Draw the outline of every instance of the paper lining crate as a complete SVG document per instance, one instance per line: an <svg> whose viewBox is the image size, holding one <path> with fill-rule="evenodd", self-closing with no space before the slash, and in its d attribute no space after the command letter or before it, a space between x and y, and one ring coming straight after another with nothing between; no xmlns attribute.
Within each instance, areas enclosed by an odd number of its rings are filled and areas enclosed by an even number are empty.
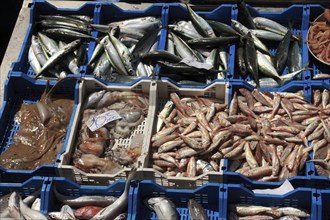
<svg viewBox="0 0 330 220"><path fill-rule="evenodd" d="M170 199L174 204L178 213L180 219L191 219L188 209L188 203L189 199L195 199L195 201L202 205L206 212L210 220L220 219L219 218L221 211L222 205L222 201L220 198L220 184L213 183L209 183L199 187L195 189L171 189L163 187L153 182L153 181L146 180L138 183L134 190L133 211L132 219L143 219L154 220L158 219L155 213L151 209L146 206L145 200L154 197L165 197Z"/></svg>
<svg viewBox="0 0 330 220"><path fill-rule="evenodd" d="M35 80L22 73L17 76L12 76L6 81L5 86L4 101L0 113L0 144L1 154L5 152L10 145L14 144L13 138L20 129L20 124L15 119L15 114L19 111L22 104L35 104L40 98L46 87L46 81L42 80ZM0 167L0 177L1 182L22 182L34 176L52 176L56 175L56 169L59 163L58 160L61 154L67 150L67 145L69 138L69 134L74 121L75 114L78 103L78 84L76 79L66 79L54 91L55 95L59 94L63 95L64 94L69 95L74 101L73 109L71 114L71 118L67 128L67 132L64 138L63 147L56 156L55 161L51 164L42 164L33 170L21 170L7 169ZM32 155L26 155L26 160L29 160ZM54 86L55 82L51 81L50 86Z"/></svg>
<svg viewBox="0 0 330 220"><path fill-rule="evenodd" d="M166 80L160 80L155 83L156 90L155 95L156 96L154 105L152 106L153 110L152 119L152 124L150 124L150 127L152 134L155 134L156 130L158 115L163 108L165 104L170 98L170 93L174 92L181 98L199 96L197 97L215 98L223 101L223 103L228 103L227 96L227 82L215 82L203 88L178 87L174 84ZM195 188L209 182L218 182L218 183L222 181L222 174L221 170L218 172L208 172L196 177L176 177L166 176L158 171L152 168L152 161L149 161L151 155L150 154L151 145L150 143L151 139L149 136L148 142L149 140L148 146L150 146L146 152L146 155L143 159L142 179L148 180L152 180L161 185L166 187L175 188Z"/></svg>
<svg viewBox="0 0 330 220"><path fill-rule="evenodd" d="M53 178L50 178L49 183L45 191L45 203L43 207L43 213L47 214L51 212L59 212L63 204L57 200L54 194L54 190L63 195L68 196L76 197L85 196L111 196L120 197L124 190L126 181L122 180L117 181L111 184L104 186L96 186L80 185L72 181L62 177L57 177ZM128 194L128 202L127 215L128 213L127 219L131 219L132 212L133 206L133 192L134 188L130 186ZM131 185L135 184L131 181Z"/></svg>
<svg viewBox="0 0 330 220"><path fill-rule="evenodd" d="M304 219L317 220L317 215L318 209L317 204L316 189L306 188L297 188L287 193L282 195L266 194L256 194L243 186L238 184L223 184L219 190L222 192L221 196L223 203L223 208L219 219L223 220L230 219L229 216L230 205L236 204L249 205L263 206L270 207L286 207L301 208L304 210L309 212L310 217L300 219Z"/></svg>
<svg viewBox="0 0 330 220"><path fill-rule="evenodd" d="M160 34L158 38L158 50L164 50L166 41L165 29L166 25L165 21L165 11L167 10L168 6L164 4L153 4L146 8L142 10L126 10L114 4L100 3L97 7L97 17L96 24L106 25L112 22L122 21L124 20L143 17L152 16L160 19L162 27L160 30ZM110 82L113 85L119 85L132 86L140 80L151 79L151 77L146 76L138 77L137 79L127 80L124 82L115 79L110 81L107 79L103 79L97 76L93 76L93 70L88 66L84 75L86 77L92 77L106 84ZM91 42L88 51L88 61L90 60L95 49L98 43L95 42ZM107 34L95 30L93 33L97 38L101 38Z"/></svg>
<svg viewBox="0 0 330 220"><path fill-rule="evenodd" d="M207 20L211 20L221 22L226 24L230 26L231 24L231 19L236 19L236 15L233 12L236 5L230 4L223 4L211 11L194 11L200 16ZM167 12L165 17L166 21L165 23L171 25L180 20L189 21L189 13L185 5L177 3L169 3ZM202 87L206 84L211 84L218 79L223 80L232 78L234 71L234 54L235 50L234 47L234 43L230 45L227 50L228 54L228 72L223 74L225 76L223 79L218 75L208 83L201 83L205 84L197 87ZM161 67L159 73L159 74L163 80L168 80L176 82L180 80L180 74L172 75L171 77L171 72ZM165 35L166 36L165 43L166 47L164 48L166 51L167 45L167 40L170 35L170 31L166 30ZM194 79L195 75L190 78ZM193 86L188 84L187 84L189 86Z"/></svg>
<svg viewBox="0 0 330 220"><path fill-rule="evenodd" d="M92 2L86 3L79 8L57 8L53 5L46 1L42 0L35 0L30 5L31 9L30 10L30 19L28 28L17 62L12 64L12 72L9 73L13 75L18 74L22 72L31 77L35 77L36 75L32 69L28 61L28 53L31 43L32 35L36 35L38 31L37 28L37 21L39 20L39 16L42 15L86 15L91 17L91 18L95 17L97 9L95 8L96 2ZM79 67L82 74L84 72L86 63L85 63ZM47 78L55 79L50 73L46 73L43 75L49 77ZM77 75L73 74L68 74L71 75ZM88 42L85 43L88 44Z"/></svg>
<svg viewBox="0 0 330 220"><path fill-rule="evenodd" d="M306 5L300 5L292 5L280 12L270 12L262 11L263 9L258 10L247 4L248 11L249 10L252 17L262 17L267 18L279 23L285 27L289 27L289 22L292 22L291 32L296 35L301 35L304 42L304 36L306 36L308 28L308 13L309 7ZM300 46L300 53L302 57L302 64L303 66L308 63L308 49L305 43ZM279 42L270 43L266 42L265 44L273 56L275 54ZM293 81L302 81L310 79L310 71L305 70L301 74L301 79ZM238 79L244 81L244 79L239 74L237 66L235 62L235 73L232 79ZM277 73L281 76L288 74L289 72L287 64L282 73ZM246 80L251 80L251 77L247 75ZM237 7L234 13L238 13Z"/></svg>
<svg viewBox="0 0 330 220"><path fill-rule="evenodd" d="M273 188L278 187L285 181L276 182L272 181L266 182L259 181L251 179L237 172L229 171L229 163L228 159L223 159L223 167L221 168L224 172L224 183L229 184L242 184L247 187L268 188ZM278 88L266 89L262 89L259 91L280 92L296 92L300 90L304 93L305 100L309 102L310 98L310 87L308 83L291 82L286 85L282 87ZM311 169L310 163L306 163L303 168L302 175L290 177L291 178L287 178L294 187L312 187L310 179L311 178L309 173ZM244 88L248 90L252 91L254 88L246 82L232 81L229 85L229 95L228 99L229 101L228 105L230 105L232 99L235 91L237 93L240 88Z"/></svg>
<svg viewBox="0 0 330 220"><path fill-rule="evenodd" d="M124 168L114 174L103 174L87 173L77 168L72 165L72 157L76 149L83 111L83 106L88 95L94 92L102 90L113 91L121 91L126 92L130 91L146 95L149 97L149 107L147 116L144 119L141 124L134 128L133 132L131 133L129 137L117 139L113 147L124 146L125 148L137 146L141 146L141 154L137 160L136 165L138 168L143 167L143 161L142 159L146 151L149 147L151 120L152 122L152 108L154 101L154 92L152 92L151 80L141 80L132 86L107 86L101 82L93 78L84 78L81 83L79 89L79 104L77 110L77 114L74 125L70 134L67 151L62 156L60 159L60 165L58 171L60 176L65 177L80 184L89 185L107 185L121 179L126 179L131 168Z"/></svg>

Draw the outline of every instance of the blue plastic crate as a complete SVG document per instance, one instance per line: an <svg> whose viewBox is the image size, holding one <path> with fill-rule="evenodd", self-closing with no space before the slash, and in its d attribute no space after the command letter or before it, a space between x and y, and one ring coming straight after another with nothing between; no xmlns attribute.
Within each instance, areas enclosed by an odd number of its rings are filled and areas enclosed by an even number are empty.
<svg viewBox="0 0 330 220"><path fill-rule="evenodd" d="M220 193L220 184L210 183L204 185L195 189L171 189L165 188L153 182L154 181L145 180L138 183L134 190L133 208L133 212L132 219L140 220L144 220L149 219L156 220L157 218L156 214L152 211L144 204L144 200L151 197L155 197L164 196L172 200L175 205L177 210L180 215L180 219L190 220L189 212L187 206L189 199L194 199L203 206L206 211L208 215L210 220L219 219L220 214L221 210L221 200L219 199Z"/></svg>
<svg viewBox="0 0 330 220"><path fill-rule="evenodd" d="M19 131L20 125L14 119L15 115L22 104L32 104L39 100L46 86L46 81L42 80L35 80L29 77L26 74L22 73L19 75L10 77L5 84L4 101L0 113L0 152L2 153L6 151L9 146L14 143L12 139L14 135ZM36 175L43 176L50 176L55 175L55 169L60 161L56 160L54 164L45 164L33 170L11 170L0 167L0 171L1 181L8 182L22 182L31 177ZM69 80L65 80L58 88L55 92L55 94L70 94L74 100L74 106L71 117L70 124L69 124L63 147L61 151L57 156L57 160L61 154L65 152L68 139L72 124L78 102L78 84L76 79ZM54 86L55 81L50 82L50 86Z"/></svg>
<svg viewBox="0 0 330 220"><path fill-rule="evenodd" d="M330 201L330 190L317 190L317 194L318 198L317 200L318 208L318 219L327 220L329 220L330 218L330 211L329 207Z"/></svg>
<svg viewBox="0 0 330 220"><path fill-rule="evenodd" d="M32 194L38 190L40 190L40 194L39 198L41 199L40 202L40 208L41 212L42 212L44 204L45 204L44 196L45 196L47 180L49 178L44 178L36 176L29 179L24 182L20 183L5 183L1 181L0 184L0 197L6 195L15 191L19 193L23 199L28 196Z"/></svg>
<svg viewBox="0 0 330 220"><path fill-rule="evenodd" d="M246 177L241 174L236 172L232 172L228 171L228 160L224 158L224 164L222 168L224 172L224 183L242 184L247 187L270 188L274 188L279 186L285 181L277 182L261 182L252 180ZM310 86L306 83L297 82L293 81L279 88L260 89L260 91L281 92L296 92L303 89L306 100L310 100ZM309 181L310 177L308 172L311 170L310 166L307 162L304 170L304 175L291 177L288 179L294 187L311 187L311 182ZM235 91L241 88L245 88L249 90L253 90L253 86L250 85L246 82L241 82L240 80L236 80L229 83L228 106L230 106L231 101Z"/></svg>
<svg viewBox="0 0 330 220"><path fill-rule="evenodd" d="M199 15L207 20L212 20L221 22L231 26L231 19L236 19L237 14L234 13L235 10L233 9L235 6L231 4L223 4L211 11L194 11ZM172 24L175 22L182 20L190 20L189 13L187 9L184 5L176 3L169 4L168 12L166 16L166 24ZM235 54L234 43L228 48L229 58L228 63L228 67L229 71L227 73L227 78L231 78L234 74L234 52ZM165 76L160 78L170 80L178 86L180 86L175 80ZM166 75L168 73L161 68L160 72ZM192 85L188 87L192 87L199 88L204 86L194 86ZM217 80L215 78L213 81L205 85L213 84L212 83ZM166 36L168 37L169 32L166 30ZM167 38L164 43L167 44ZM219 80L222 81L224 80ZM186 86L188 85L183 85Z"/></svg>
<svg viewBox="0 0 330 220"><path fill-rule="evenodd" d="M91 18L95 17L95 11L96 2L87 3L83 5L79 8L57 8L48 2L43 0L34 0L30 5L30 20L27 31L17 62L12 64L12 72L9 74L16 75L20 73L18 72L23 72L29 76L33 77L37 74L33 72L28 61L28 53L31 43L32 35L37 33L36 25L36 21L38 20L39 15L53 15L57 14L66 15L87 15L91 17ZM85 67L83 64L80 68L82 74L84 71ZM45 76L53 76L45 74ZM73 75L72 73L68 75ZM94 18L93 23L95 19Z"/></svg>
<svg viewBox="0 0 330 220"><path fill-rule="evenodd" d="M292 191L282 195L260 194L256 194L244 187L240 185L236 184L223 184L220 190L222 192L221 196L223 204L223 209L221 213L221 219L227 219L229 212L228 208L230 204L237 204L256 205L272 207L297 207L302 208L310 212L310 218L306 219L317 219L317 197L315 189L307 188L297 188Z"/></svg>
<svg viewBox="0 0 330 220"><path fill-rule="evenodd" d="M147 8L143 10L125 10L121 8L114 4L104 2L96 5L97 10L96 11L96 18L95 23L104 25L108 24L112 22L141 17L154 16L160 18L162 24L162 28L166 27L166 22L165 15L168 8L167 4L153 4ZM149 77L142 77L129 83L110 83L107 81L93 75L93 71L88 65L85 74L82 74L86 77L91 77L95 78L99 80L105 84L118 85L132 85L142 79L152 79ZM165 47L166 37L166 33L164 29L162 29L159 39L158 49L162 51ZM89 61L97 44L95 42L91 42L88 49L88 61ZM97 31L93 31L92 33L94 37L100 38L105 35ZM157 72L159 67L157 67L155 72Z"/></svg>
<svg viewBox="0 0 330 220"><path fill-rule="evenodd" d="M289 27L289 22L293 22L293 27L291 28L291 32L296 35L301 34L303 38L306 36L308 28L308 7L305 5L293 5L287 8L280 12L273 12L259 11L252 7L247 5L252 17L264 17L272 20L281 24L286 27ZM308 49L305 43L300 48L300 53L301 51L303 65L307 64L308 58ZM270 43L272 42L265 42L265 46L266 45L270 51L272 55L275 55L276 49L279 42ZM235 64L235 73L232 79L244 80L240 75ZM302 80L310 79L310 71L305 71L301 74L302 76ZM286 66L282 73L278 73L281 76L288 74L288 67ZM251 80L249 73L245 80Z"/></svg>
<svg viewBox="0 0 330 220"><path fill-rule="evenodd" d="M330 66L326 65L322 63L316 59L314 57L309 51L307 51L308 59L310 62L310 66L312 69L312 73L311 77L312 77L320 73L329 73L330 71ZM309 22L313 22L314 20L324 12L325 8L320 5L316 4L309 4L311 5L307 5L308 11L308 16L307 18ZM307 48L307 32L309 27L309 23L308 24L306 34L303 39L306 46Z"/></svg>
<svg viewBox="0 0 330 220"><path fill-rule="evenodd" d="M53 190L54 188L60 193L67 196L75 196L77 197L85 195L92 195L113 196L120 197L124 190L126 181L122 180L119 180L110 185L106 186L95 186L80 185L65 178L61 177L57 177L53 178L50 178L50 182L47 186L45 196L45 204L42 211L45 213L54 212L58 212L61 208L64 205L57 201L54 195ZM130 187L129 191L128 206L128 212L127 210L128 215L127 219L131 219L132 212L133 206L132 202L133 200L133 187ZM131 184L132 185L134 184L134 180Z"/></svg>

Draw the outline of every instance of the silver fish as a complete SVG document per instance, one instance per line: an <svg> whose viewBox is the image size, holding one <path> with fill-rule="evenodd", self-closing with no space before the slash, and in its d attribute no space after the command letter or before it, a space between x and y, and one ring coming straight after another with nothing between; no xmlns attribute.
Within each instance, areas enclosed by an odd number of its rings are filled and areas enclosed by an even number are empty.
<svg viewBox="0 0 330 220"><path fill-rule="evenodd" d="M66 205L65 205L61 208L60 212L49 212L48 215L51 219L58 220L76 220L75 216L74 215L73 211L70 206Z"/></svg>
<svg viewBox="0 0 330 220"><path fill-rule="evenodd" d="M191 220L208 220L209 218L206 212L202 206L193 199L190 199L188 202L188 208Z"/></svg>
<svg viewBox="0 0 330 220"><path fill-rule="evenodd" d="M146 205L151 209L155 211L158 219L161 220L178 220L179 218L176 208L173 202L169 199L165 197L154 197L156 198L152 198L145 200Z"/></svg>
<svg viewBox="0 0 330 220"><path fill-rule="evenodd" d="M108 220L113 219L122 213L127 206L128 204L128 194L130 186L130 182L132 181L135 176L137 169L136 167L133 167L130 172L128 177L126 181L125 188L122 194L115 202L108 206L103 209L94 216L91 220Z"/></svg>
<svg viewBox="0 0 330 220"><path fill-rule="evenodd" d="M27 206L19 196L19 204L21 212L21 213L26 220L37 220L35 219L42 220L48 220L46 216L40 212L32 209Z"/></svg>

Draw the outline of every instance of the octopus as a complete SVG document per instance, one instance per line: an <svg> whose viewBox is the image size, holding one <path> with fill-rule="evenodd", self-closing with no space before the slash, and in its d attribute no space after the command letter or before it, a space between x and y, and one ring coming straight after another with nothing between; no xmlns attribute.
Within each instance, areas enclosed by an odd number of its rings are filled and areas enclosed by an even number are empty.
<svg viewBox="0 0 330 220"><path fill-rule="evenodd" d="M63 146L64 141L74 104L73 99L67 96L59 95L52 97L52 95L55 89L60 84L60 80L52 89L48 91L48 84L39 101L34 104L22 104L15 116L15 120L19 123L20 128L13 138L14 143L10 145L4 153L0 155L0 165L7 169L32 170L44 164L52 164L55 162L57 154L59 153Z"/></svg>
<svg viewBox="0 0 330 220"><path fill-rule="evenodd" d="M330 9L326 9L324 13L324 21L316 21L311 23L311 26L309 32L308 39L308 43L309 47L315 56L319 58L321 60L327 63L330 63Z"/></svg>
<svg viewBox="0 0 330 220"><path fill-rule="evenodd" d="M134 147L130 146L128 148L123 145L119 145L114 148L116 140L121 140L131 138L132 131L144 121L147 114L149 105L148 98L140 93L111 91L102 90L90 94L87 98L83 106L84 106L76 150L73 155L73 165L83 171L90 173L101 173L112 174L118 171L124 167L132 166L135 163L141 152L141 146ZM110 122L96 130L92 131L87 125L90 118L97 115L104 113L111 110L114 110L120 115L121 119Z"/></svg>

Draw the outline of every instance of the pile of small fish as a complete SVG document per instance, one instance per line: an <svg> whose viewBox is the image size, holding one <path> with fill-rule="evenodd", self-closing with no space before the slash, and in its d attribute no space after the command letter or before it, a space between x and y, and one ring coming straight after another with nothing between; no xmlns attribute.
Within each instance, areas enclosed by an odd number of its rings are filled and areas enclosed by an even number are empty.
<svg viewBox="0 0 330 220"><path fill-rule="evenodd" d="M310 104L304 100L303 91L299 91L295 93L283 92L250 91L241 87L238 92L234 93L229 109L225 105L214 99L208 99L199 97L193 98L188 97L180 99L175 92L170 94L171 100L166 103L164 109L160 112L157 127L157 133L152 136L152 143L151 158L153 162L153 168L169 176L179 176L192 177L210 171L218 171L220 159L229 159L228 171L235 171L254 180L263 181L281 181L299 174L304 168L305 163L309 157L309 152L313 150L315 159L310 161L315 163L317 171L322 175L329 176L329 144L330 139L329 110L330 92L326 89L321 93L318 89L314 93L314 104ZM308 141L312 141L311 146L308 145ZM165 127L161 129L165 123Z"/></svg>
<svg viewBox="0 0 330 220"><path fill-rule="evenodd" d="M93 24L92 27L98 31L108 34L97 44L95 48L89 64L93 70L93 74L98 77L110 81L119 81L121 82L126 79L128 81L136 79L142 76L149 76L153 75L153 66L143 64L140 60L142 55L150 51L155 51L158 46L158 38L161 27L161 22L159 18L151 17L143 17L141 18L135 18L122 21L113 22L107 25L97 25Z"/></svg>
<svg viewBox="0 0 330 220"><path fill-rule="evenodd" d="M88 44L84 41L93 40L97 40L91 36L91 17L81 15L40 15L39 18L42 19L36 23L41 26L37 35L32 35L30 48L28 54L28 60L37 78L41 76L49 76L49 73L52 77L63 78L67 75L67 71L74 74L79 74L80 72L79 66L87 61L87 48Z"/></svg>
<svg viewBox="0 0 330 220"><path fill-rule="evenodd" d="M91 93L87 98L83 108L83 115L77 144L77 148L73 156L73 165L86 172L93 173L105 173L112 174L121 170L122 166L130 166L135 163L141 152L142 146L121 146L118 141L125 138L129 138L132 132L138 126L144 121L148 111L149 105L148 97L142 94L131 92L130 91L124 92L100 90L100 91ZM89 125L99 114L115 111L122 119L112 121L106 124L94 131L90 130Z"/></svg>
<svg viewBox="0 0 330 220"><path fill-rule="evenodd" d="M60 220L73 220L80 219L103 220L125 220L127 217L128 195L130 183L135 176L136 172L136 168L134 166L129 174L129 175L125 185L125 188L122 194L119 198L112 196L85 195L79 197L75 197L64 195L56 191L55 186L54 186L53 190L56 200L62 204L64 204L62 207L60 212L49 212L48 215L51 219ZM75 209L73 212L72 208Z"/></svg>
<svg viewBox="0 0 330 220"><path fill-rule="evenodd" d="M307 41L310 49L314 54L315 56L324 62L330 64L330 53L329 55L330 47L329 35L330 29L330 9L325 9L323 16L325 18L321 21L316 21L312 22L309 31L308 39Z"/></svg>
<svg viewBox="0 0 330 220"><path fill-rule="evenodd" d="M311 135L313 134L314 139L309 138L308 140L312 141L310 145L313 149L313 159L308 162L314 162L316 171L318 175L322 175L325 176L330 177L330 127L329 123L330 103L329 101L330 93L326 88L322 93L319 89L313 91L313 98L314 102L313 103L315 107L319 110L319 114L310 114L311 120L314 120L310 123L308 131Z"/></svg>
<svg viewBox="0 0 330 220"><path fill-rule="evenodd" d="M48 91L48 83L46 86L45 90L40 99L34 104L22 104L15 116L15 122L19 125L19 129L12 139L14 143L10 144L6 150L0 155L0 166L7 169L26 170L32 170L44 164L54 164L57 155L62 149L70 120L72 112L74 106L74 102L71 95L55 94L53 93L63 80L67 80L70 78L66 78L59 81Z"/></svg>
<svg viewBox="0 0 330 220"><path fill-rule="evenodd" d="M192 10L188 4L186 4L189 13L190 21L181 20L168 26L170 31L169 32L167 40L167 51L158 51L147 54L142 57L144 61L158 64L162 67L160 75L170 77L180 83L196 84L201 82L204 84L215 79L220 78L224 79L225 77L224 73L228 71L229 53L229 45L239 40L240 34L233 29L229 25L216 21L207 21Z"/></svg>
<svg viewBox="0 0 330 220"><path fill-rule="evenodd" d="M190 97L180 99L176 93L170 93L171 100L166 103L164 108L159 114L157 126L157 133L152 136L151 158L153 163L152 167L168 176L182 176L193 177L209 171L219 171L219 160L212 159L210 153L217 149L220 142L226 142L227 145L231 143L229 139L231 135L231 131L226 131L218 132L221 127L218 121L219 114L226 109L227 105L222 103L220 100L198 97L194 98ZM165 123L164 129L162 128Z"/></svg>
<svg viewBox="0 0 330 220"><path fill-rule="evenodd" d="M164 197L156 197L152 198L146 199L144 201L147 207L148 207L156 213L158 219L161 220L176 220L180 219L180 216L176 209L176 207L174 203L168 198ZM191 220L208 220L209 218L204 208L197 201L193 199L189 199L188 204L188 208Z"/></svg>
<svg viewBox="0 0 330 220"><path fill-rule="evenodd" d="M303 71L309 69L307 66L302 67L302 55L301 57L299 42L301 40L290 32L291 26L287 28L276 22L267 18L259 17L252 18L252 17L243 0L238 0L238 21L232 19L232 25L235 30L240 33L243 37L236 46L236 68L241 77L246 78L247 74L249 73L253 79L250 83L257 87L277 87L296 77L301 78L300 74ZM264 42L274 42L278 45L274 57L270 52ZM288 63L288 74L282 75L285 68Z"/></svg>
<svg viewBox="0 0 330 220"><path fill-rule="evenodd" d="M37 190L32 194L23 199L22 198L19 193L15 191L9 194L5 195L0 198L0 219L18 219L22 220L26 219L30 219L47 220L47 217L40 212L40 199L38 198L40 195L40 190Z"/></svg>
<svg viewBox="0 0 330 220"><path fill-rule="evenodd" d="M275 219L284 220L298 220L301 218L305 218L310 217L310 214L306 211L300 208L288 207L274 207L258 206L252 205L236 204L232 204L228 206L230 211L227 218L230 220L252 220L250 219L259 220L271 220Z"/></svg>

